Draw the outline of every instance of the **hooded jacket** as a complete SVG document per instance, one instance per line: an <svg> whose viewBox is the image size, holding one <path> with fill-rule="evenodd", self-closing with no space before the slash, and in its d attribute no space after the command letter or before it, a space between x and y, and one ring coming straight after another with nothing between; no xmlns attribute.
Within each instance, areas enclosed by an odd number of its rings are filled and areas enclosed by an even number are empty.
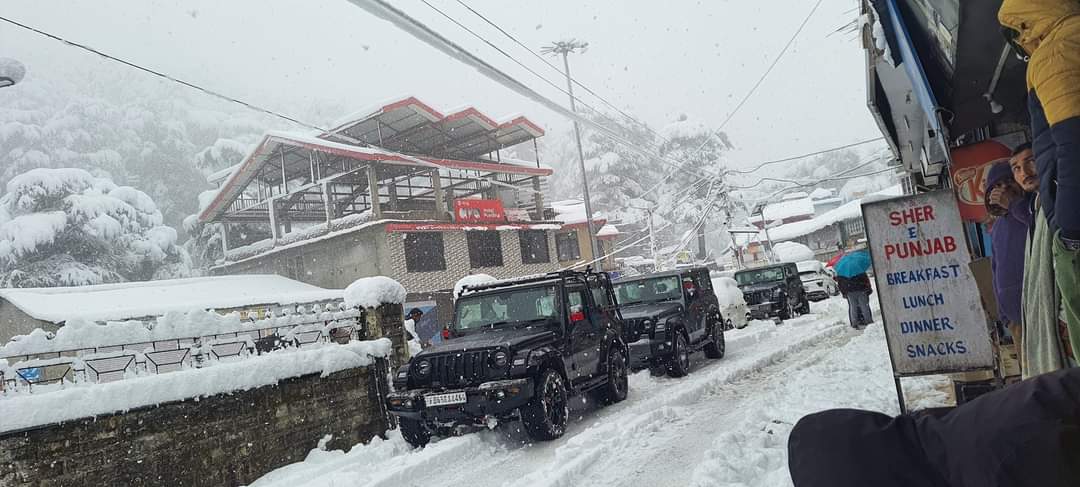
<svg viewBox="0 0 1080 487"><path fill-rule="evenodd" d="M1021 323L1022 317L1021 307L1024 270L1025 247L1028 234L1028 227L1031 221L1029 206L1029 199L1026 194L1010 203L1008 213L995 219L991 228L993 283L994 291L998 305L998 313L1002 319L1012 323ZM1008 163L1000 162L991 167L987 179L984 200L989 207L989 195L994 185L1000 182L1014 180Z"/></svg>
<svg viewBox="0 0 1080 487"><path fill-rule="evenodd" d="M788 441L789 469L795 487L1063 487L1080 485L1080 367L1042 375L982 396L939 417L903 415L894 418L880 413L846 409L825 411L804 417L793 428Z"/></svg>
<svg viewBox="0 0 1080 487"><path fill-rule="evenodd" d="M999 23L1016 33L1016 42L1030 57L1027 76L1034 153L1036 157L1040 181L1040 194L1045 212L1052 225L1063 230L1063 235L1069 238L1080 238L1080 212L1074 210L1080 205L1080 0L1004 0L998 14Z"/></svg>

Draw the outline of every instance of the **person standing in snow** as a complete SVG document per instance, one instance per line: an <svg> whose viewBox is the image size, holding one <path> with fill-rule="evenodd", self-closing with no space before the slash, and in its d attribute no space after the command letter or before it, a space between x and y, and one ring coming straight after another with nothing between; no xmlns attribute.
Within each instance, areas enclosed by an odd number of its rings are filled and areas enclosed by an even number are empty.
<svg viewBox="0 0 1080 487"><path fill-rule="evenodd" d="M1080 485L1080 368L1071 368L1029 379L979 397L940 416L925 414L905 414L894 417L877 412L848 409L834 409L804 416L793 428L788 438L788 467L795 487L1074 487Z"/></svg>
<svg viewBox="0 0 1080 487"><path fill-rule="evenodd" d="M1012 164L1015 156L1008 162L999 162L990 167L984 190L984 204L988 213L993 217L991 228L993 287L998 306L998 316L1013 337L1016 350L1022 361L1022 329L1021 306L1024 265L1024 252L1031 218L1028 199L1023 188L1014 176L1016 164Z"/></svg>
<svg viewBox="0 0 1080 487"><path fill-rule="evenodd" d="M856 329L860 329L870 324L873 320L872 314L869 303L869 297L873 292L869 277L865 272L851 277L836 276L836 281L840 292L847 301L849 310L849 321L851 326Z"/></svg>
<svg viewBox="0 0 1080 487"><path fill-rule="evenodd" d="M1080 211L1076 211L1080 203L1080 2L1073 0L1004 0L997 17L1005 30L1006 38L1018 53L1028 58L1027 81L1029 93L1028 100L1034 151L1040 180L1040 203L1047 224L1040 226L1038 213L1032 248L1041 253L1046 249L1053 262L1052 272L1061 296L1061 304L1071 343L1071 355L1080 361ZM1040 293L1040 305L1053 305L1053 300Z"/></svg>

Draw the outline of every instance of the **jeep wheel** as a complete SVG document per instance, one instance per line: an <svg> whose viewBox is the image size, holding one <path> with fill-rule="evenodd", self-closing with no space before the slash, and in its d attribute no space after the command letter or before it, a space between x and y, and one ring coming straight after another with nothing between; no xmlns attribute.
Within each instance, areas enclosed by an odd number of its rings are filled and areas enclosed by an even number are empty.
<svg viewBox="0 0 1080 487"><path fill-rule="evenodd" d="M568 396L565 382L559 373L551 369L545 369L537 381L535 395L525 406L521 407L521 414L522 422L529 437L535 440L545 441L559 438L564 434L568 416Z"/></svg>
<svg viewBox="0 0 1080 487"><path fill-rule="evenodd" d="M724 330L718 325L712 327L710 335L710 342L704 346L704 353L707 358L712 359L722 359L726 350L726 343L724 335Z"/></svg>
<svg viewBox="0 0 1080 487"><path fill-rule="evenodd" d="M672 354L667 367L669 376L674 377L682 377L688 375L690 368L690 355L691 351L687 340L681 330L674 330L675 339L672 342Z"/></svg>
<svg viewBox="0 0 1080 487"><path fill-rule="evenodd" d="M607 382L597 390L596 396L601 404L608 405L620 402L626 399L628 392L628 370L625 356L617 349L613 347L609 353L607 363Z"/></svg>
<svg viewBox="0 0 1080 487"><path fill-rule="evenodd" d="M808 299L805 294L804 294L801 300L800 306L799 313L804 315L810 313L810 304Z"/></svg>
<svg viewBox="0 0 1080 487"><path fill-rule="evenodd" d="M428 444L431 438L431 433L423 423L414 419L403 417L398 417L399 428L404 439L415 448L423 447Z"/></svg>

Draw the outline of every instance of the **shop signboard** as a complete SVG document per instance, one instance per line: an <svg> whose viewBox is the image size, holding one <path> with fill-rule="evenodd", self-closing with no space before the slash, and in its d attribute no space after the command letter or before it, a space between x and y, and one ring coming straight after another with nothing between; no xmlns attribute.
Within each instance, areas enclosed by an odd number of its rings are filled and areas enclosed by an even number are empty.
<svg viewBox="0 0 1080 487"><path fill-rule="evenodd" d="M866 203L862 209L891 360L896 377L988 369L994 367L994 354L987 320L975 278L969 266L971 259L956 198L950 189Z"/></svg>
<svg viewBox="0 0 1080 487"><path fill-rule="evenodd" d="M458 223L497 223L506 221L506 215L501 200L487 199L458 199L454 201L454 209L455 221Z"/></svg>

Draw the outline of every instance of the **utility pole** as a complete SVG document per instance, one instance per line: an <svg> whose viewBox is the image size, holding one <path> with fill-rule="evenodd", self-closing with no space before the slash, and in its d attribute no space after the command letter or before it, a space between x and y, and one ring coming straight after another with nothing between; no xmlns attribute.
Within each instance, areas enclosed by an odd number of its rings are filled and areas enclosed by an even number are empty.
<svg viewBox="0 0 1080 487"><path fill-rule="evenodd" d="M587 230L589 234L589 244L593 259L601 259L605 256L600 255L596 239L596 230L594 226L590 197L579 124L576 118L573 123L578 155L579 165L581 171L583 196L587 222ZM570 110L576 113L576 102L573 93L573 85L568 60L568 53L583 52L588 48L588 43L572 39L562 41L557 41L552 44L541 49L542 54L553 54L562 56L570 101Z"/></svg>
<svg viewBox="0 0 1080 487"><path fill-rule="evenodd" d="M649 241L650 255L654 264L654 272L660 271L658 270L659 263L657 255L657 250L653 222L653 209L650 207L639 207L631 205L626 205L630 208L646 211L647 215L647 226Z"/></svg>
<svg viewBox="0 0 1080 487"><path fill-rule="evenodd" d="M762 224L766 238L767 244L768 245L767 250L768 250L767 259L770 262L772 262L773 252L773 245L769 236L768 229L768 222L764 216L764 209L767 203L760 203L758 206L757 211L761 217Z"/></svg>

